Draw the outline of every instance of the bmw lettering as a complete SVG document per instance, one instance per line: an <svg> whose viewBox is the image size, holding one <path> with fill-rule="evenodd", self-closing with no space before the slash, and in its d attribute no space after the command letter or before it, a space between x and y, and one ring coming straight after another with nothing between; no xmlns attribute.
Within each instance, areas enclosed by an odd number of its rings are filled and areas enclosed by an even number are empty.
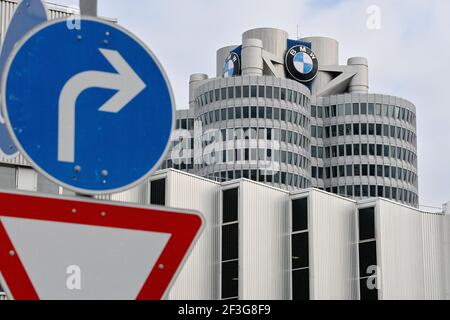
<svg viewBox="0 0 450 320"><path fill-rule="evenodd" d="M316 56L311 49L307 47L302 45L298 45L291 48L288 52L286 56L286 66L287 70L292 77L298 81L303 82L307 82L311 81L316 77L318 70L318 61Z"/></svg>

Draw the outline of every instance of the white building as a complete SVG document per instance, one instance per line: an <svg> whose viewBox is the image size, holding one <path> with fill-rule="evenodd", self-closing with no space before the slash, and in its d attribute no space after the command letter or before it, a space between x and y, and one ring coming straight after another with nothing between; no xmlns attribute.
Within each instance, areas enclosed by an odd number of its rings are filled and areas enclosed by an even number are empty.
<svg viewBox="0 0 450 320"><path fill-rule="evenodd" d="M110 197L116 201L129 201L198 210L204 214L207 224L206 228L170 294L169 299L248 299L253 300L282 299L449 299L450 279L450 215L443 213L427 213L387 199L379 198L356 201L316 189L290 192L246 179L220 183L176 170L166 170L153 175L148 186Z"/></svg>

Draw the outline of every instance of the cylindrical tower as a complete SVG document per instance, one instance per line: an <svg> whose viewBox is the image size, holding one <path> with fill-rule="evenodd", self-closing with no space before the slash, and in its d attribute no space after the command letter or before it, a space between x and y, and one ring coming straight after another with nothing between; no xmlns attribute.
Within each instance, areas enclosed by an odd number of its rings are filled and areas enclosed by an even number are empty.
<svg viewBox="0 0 450 320"><path fill-rule="evenodd" d="M243 43L249 39L258 39L262 41L263 45L263 49L271 54L281 61L284 61L287 49L288 33L282 30L273 28L257 28L245 32L242 37ZM286 77L286 73L283 64L275 64L274 67L278 75L280 75L284 78ZM264 70L264 75L272 75L272 73L267 69Z"/></svg>
<svg viewBox="0 0 450 320"><path fill-rule="evenodd" d="M311 110L312 120L312 170L313 184L333 193L358 199L376 197L382 197L395 200L413 206L418 206L417 134L416 125L416 107L411 103L401 98L383 95L367 94L347 94L325 97L313 97Z"/></svg>
<svg viewBox="0 0 450 320"><path fill-rule="evenodd" d="M195 90L196 101L195 116L197 123L201 123L203 147L201 162L196 159L195 174L221 181L246 178L265 183L289 190L293 190L310 187L310 99L309 90L303 85L295 81L265 76L256 76L244 75L239 77L213 79L205 81Z"/></svg>
<svg viewBox="0 0 450 320"><path fill-rule="evenodd" d="M302 38L302 42L303 41L311 43L311 48L316 56L319 62L319 66L335 66L339 65L339 43L334 39L326 37L308 37L306 38ZM330 82L333 80L333 75L329 73L323 72L319 72L316 77L313 81L311 85L311 92L314 96L316 94Z"/></svg>
<svg viewBox="0 0 450 320"><path fill-rule="evenodd" d="M369 89L369 71L368 62L367 58L359 57L355 57L348 59L348 65L355 69L356 74L351 80L349 85L349 89L348 89L350 93L368 93Z"/></svg>
<svg viewBox="0 0 450 320"><path fill-rule="evenodd" d="M263 75L263 69L264 65L263 58L263 42L258 39L247 39L243 41L242 52L242 75L246 75L261 76Z"/></svg>

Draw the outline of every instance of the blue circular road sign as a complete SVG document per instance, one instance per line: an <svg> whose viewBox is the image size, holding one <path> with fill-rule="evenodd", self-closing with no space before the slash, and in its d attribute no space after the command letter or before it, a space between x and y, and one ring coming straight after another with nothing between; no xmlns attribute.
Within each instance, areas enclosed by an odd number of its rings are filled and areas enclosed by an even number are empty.
<svg viewBox="0 0 450 320"><path fill-rule="evenodd" d="M18 148L39 172L66 188L82 194L102 194L119 192L128 189L141 182L159 166L168 150L170 137L174 124L175 111L173 94L166 74L155 56L139 39L123 28L96 18L83 18L76 24L66 19L49 22L37 27L20 41L8 60L2 79L3 109L9 131Z"/></svg>

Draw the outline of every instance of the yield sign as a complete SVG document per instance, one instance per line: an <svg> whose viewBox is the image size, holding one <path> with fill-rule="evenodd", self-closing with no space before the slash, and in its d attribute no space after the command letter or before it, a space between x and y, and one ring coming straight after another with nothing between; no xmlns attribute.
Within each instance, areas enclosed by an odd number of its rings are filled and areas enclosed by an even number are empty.
<svg viewBox="0 0 450 320"><path fill-rule="evenodd" d="M10 298L18 300L100 299L123 300L139 299L146 300L156 300L164 298L203 227L203 218L198 213L154 207L125 206L111 203L103 203L95 201L45 197L30 194L0 192L0 283Z"/></svg>

